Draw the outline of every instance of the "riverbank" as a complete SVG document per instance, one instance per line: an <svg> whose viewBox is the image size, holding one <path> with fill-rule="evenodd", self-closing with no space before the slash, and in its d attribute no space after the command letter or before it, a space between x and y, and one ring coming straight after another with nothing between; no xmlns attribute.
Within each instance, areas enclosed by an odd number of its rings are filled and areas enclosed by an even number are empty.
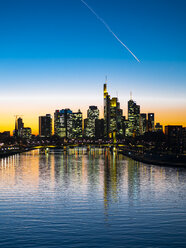
<svg viewBox="0 0 186 248"><path fill-rule="evenodd" d="M23 149L8 150L4 150L2 151L1 149L0 154L0 158L8 157L11 156L25 152L30 151L35 149L33 148L23 148L25 149L21 148Z"/></svg>
<svg viewBox="0 0 186 248"><path fill-rule="evenodd" d="M150 164L162 166L181 167L182 167L186 168L186 156L184 155L166 154L156 153L158 154L147 153L143 153L143 154L135 152L136 151L123 150L119 150L119 154L120 153L134 160L148 164Z"/></svg>

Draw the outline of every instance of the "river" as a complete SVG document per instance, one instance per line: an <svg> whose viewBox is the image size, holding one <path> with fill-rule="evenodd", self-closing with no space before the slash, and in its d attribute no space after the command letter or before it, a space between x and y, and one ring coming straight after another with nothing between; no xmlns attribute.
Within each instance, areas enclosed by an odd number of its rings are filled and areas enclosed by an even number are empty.
<svg viewBox="0 0 186 248"><path fill-rule="evenodd" d="M46 154L36 150L0 159L0 247L7 248L50 247L54 248L65 247L115 247L186 247L186 170L181 168L162 167L140 163L119 154L112 154L106 149L92 149L88 152L82 148L77 148L64 151L55 149Z"/></svg>

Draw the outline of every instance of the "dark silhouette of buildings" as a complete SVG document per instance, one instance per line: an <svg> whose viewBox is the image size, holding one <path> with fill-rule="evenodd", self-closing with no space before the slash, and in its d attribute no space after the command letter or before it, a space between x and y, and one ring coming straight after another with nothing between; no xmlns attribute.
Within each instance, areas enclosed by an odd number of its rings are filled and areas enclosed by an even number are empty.
<svg viewBox="0 0 186 248"><path fill-rule="evenodd" d="M168 144L169 149L173 152L182 153L183 151L183 129L181 125L173 126L175 125L167 125L169 126L165 126L165 133Z"/></svg>
<svg viewBox="0 0 186 248"><path fill-rule="evenodd" d="M163 127L164 126L160 125L160 123L156 123L155 128L155 132L163 132Z"/></svg>
<svg viewBox="0 0 186 248"><path fill-rule="evenodd" d="M24 124L22 118L19 117L18 120L16 115L16 117L15 125L14 136L17 137L24 139L31 139L32 135L32 131L31 128L27 127L24 127Z"/></svg>
<svg viewBox="0 0 186 248"><path fill-rule="evenodd" d="M103 139L104 137L104 119L96 119L95 122L95 138L98 139Z"/></svg>
<svg viewBox="0 0 186 248"><path fill-rule="evenodd" d="M52 116L50 114L46 114L46 116L40 116L39 119L39 136L42 137L50 137L52 134Z"/></svg>
<svg viewBox="0 0 186 248"><path fill-rule="evenodd" d="M150 132L154 132L154 113L148 113L148 131Z"/></svg>

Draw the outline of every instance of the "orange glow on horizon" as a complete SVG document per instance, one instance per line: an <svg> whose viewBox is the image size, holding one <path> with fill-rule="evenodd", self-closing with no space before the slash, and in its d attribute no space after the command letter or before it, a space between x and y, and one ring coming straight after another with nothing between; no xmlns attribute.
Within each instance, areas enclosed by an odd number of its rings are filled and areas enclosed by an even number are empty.
<svg viewBox="0 0 186 248"><path fill-rule="evenodd" d="M156 114L155 115L155 123L160 122L163 126L168 125L181 125L186 128L186 120L185 109L184 107L180 108L174 108L176 109L170 108L157 108L153 107L151 112ZM22 116L25 127L31 127L33 135L38 135L39 131L39 122L38 120L40 115L44 115L47 113L51 114L53 117L54 110L52 114L52 112L48 112L45 110L41 111L43 112L37 111L36 110L33 112L29 111L29 112L22 111L23 116ZM15 118L13 113L7 113L3 112L5 113L0 113L1 114L0 127L0 132L6 131L10 131L12 135L15 127ZM87 114L87 110L83 109L82 110L83 114L83 118L86 118ZM103 118L103 114L102 111L100 111L100 118ZM140 112L148 113L145 108ZM77 109L70 108L73 110L71 111L77 111ZM126 111L124 111L124 115L126 115ZM100 108L102 107L98 106L100 110L102 109Z"/></svg>

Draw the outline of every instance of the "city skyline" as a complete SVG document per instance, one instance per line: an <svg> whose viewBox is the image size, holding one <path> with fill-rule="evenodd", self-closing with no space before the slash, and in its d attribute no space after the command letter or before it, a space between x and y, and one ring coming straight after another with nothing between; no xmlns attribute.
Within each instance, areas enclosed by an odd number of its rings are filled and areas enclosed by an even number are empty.
<svg viewBox="0 0 186 248"><path fill-rule="evenodd" d="M32 134L37 135L39 134L39 126L38 117L40 116L44 116L48 114L50 114L52 118L52 133L54 133L54 118L56 109L69 109L73 111L73 112L77 112L81 110L83 116L83 120L87 118L87 111L90 106L97 106L99 110L99 116L100 118L104 118L104 108L103 104L99 106L93 103L88 106L84 105L85 106L81 108L76 105L76 108L73 108L68 105L64 105L54 109L52 111L43 113L44 112L37 112L38 114L35 113L35 119L33 119L33 115L32 114L29 118L30 111L26 116L21 114L13 115L12 116L12 122L9 130L6 128L8 127L7 123L5 129L2 129L0 132L6 131L10 131L11 134L13 134L13 130L15 129L15 119L17 115L17 117L21 117L24 119L24 123L32 129ZM171 122L171 118L169 123L169 121L165 118L165 115L161 116L165 119L160 118L161 114L161 110L159 114L149 107L147 109L134 99L134 98L131 91L130 93L130 97L127 99L125 108L120 107L125 117L128 118L128 111L127 106L130 99L131 99L140 106L140 113L147 113L145 114L151 113L155 113L155 122L157 123L161 123L164 127L168 125L180 125L185 126L186 124L183 122L177 121L179 122ZM112 95L113 98L117 98L121 104L121 106L123 105L119 98L118 98L118 93L116 93L117 95ZM103 101L103 91L102 89L102 103ZM32 112L32 108L30 108L31 113ZM51 105L50 108L51 110ZM144 110L149 110L147 111Z"/></svg>
<svg viewBox="0 0 186 248"><path fill-rule="evenodd" d="M26 125L32 127L33 133L38 135L38 117L48 113L53 115L55 109L69 108L76 112L80 108L85 119L88 106L97 105L103 117L103 103L101 90L105 75L108 75L108 86L111 96L118 96L124 115L127 115L127 103L132 90L133 98L141 107L144 113L152 112L156 114L156 121L161 123L165 126L169 124L186 126L186 118L185 113L186 103L185 96L186 88L185 81L186 57L185 44L186 40L185 29L185 11L186 4L184 0L174 1L167 0L152 2L144 1L128 1L114 0L106 1L90 0L86 1L105 21L117 35L135 54L142 63L137 63L133 57L109 33L105 28L83 4L80 0L64 1L45 1L44 5L42 1L12 1L0 2L0 29L2 36L0 43L0 80L1 88L0 99L1 107L0 132L14 129L15 120L14 115L23 115Z"/></svg>
<svg viewBox="0 0 186 248"><path fill-rule="evenodd" d="M89 106L87 113L84 117L81 110L74 111L69 108L57 109L53 114L46 114L38 116L38 132L34 133L31 127L25 127L25 122L24 124L22 115L15 115L15 120L13 134L16 137L24 137L30 139L32 134L50 138L53 135L63 138L74 139L88 138L92 139L97 138L111 138L115 132L118 137L132 137L143 135L147 132L162 132L166 126L179 126L184 128L183 124L181 125L174 125L172 124L163 126L162 123L158 122L156 118L156 113L150 112L145 112L141 110L141 106L133 99L131 91L130 94L130 98L128 101L128 106L126 115L120 107L120 101L117 97L110 95L107 86L107 76L105 82L103 85L102 95L104 104L103 111L103 115L100 115L100 109L94 105Z"/></svg>

